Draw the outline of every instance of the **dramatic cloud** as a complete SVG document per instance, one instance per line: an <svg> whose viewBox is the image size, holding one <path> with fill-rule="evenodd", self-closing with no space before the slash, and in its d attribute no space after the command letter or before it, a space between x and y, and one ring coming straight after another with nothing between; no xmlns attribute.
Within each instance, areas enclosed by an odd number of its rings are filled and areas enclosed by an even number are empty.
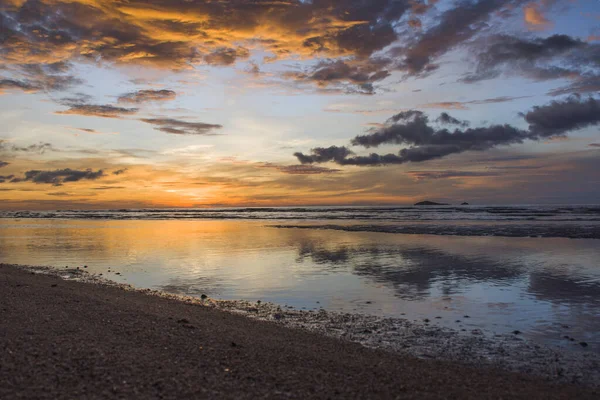
<svg viewBox="0 0 600 400"><path fill-rule="evenodd" d="M105 176L103 170L94 171L90 169L82 170L75 170L68 168L62 169L50 171L32 170L25 172L24 178L14 178L10 181L14 183L29 181L40 184L51 184L55 186L60 186L65 183L71 182L75 182L83 180L96 180L104 176Z"/></svg>
<svg viewBox="0 0 600 400"><path fill-rule="evenodd" d="M361 0L322 0L310 2L300 0L278 1L264 1L244 0L224 2L154 0L146 1L138 0L95 3L85 0L56 0L52 1L18 1L6 5L1 14L4 37L3 48L6 63L16 64L60 62L80 56L87 59L123 63L149 64L178 69L202 62L215 65L229 65L241 58L247 58L250 51L239 43L255 47L259 45L277 58L286 58L294 55L309 56L320 54L326 57L351 56L366 57L392 43L396 38L393 26L410 7L410 1L375 0L366 2Z"/></svg>
<svg viewBox="0 0 600 400"><path fill-rule="evenodd" d="M341 165L369 165L402 164L408 162L421 162L467 151L483 151L497 147L521 143L527 140L537 140L565 134L571 131L600 123L600 108L599 101L592 98L584 99L574 96L561 102L555 101L545 106L537 106L523 116L529 124L529 130L523 130L507 125L495 125L484 127L449 130L432 126L427 115L420 111L412 110L399 113L389 119L383 127L371 129L368 134L356 136L350 143L354 146L361 146L367 148L392 144L409 146L402 149L396 154L382 154L372 153L367 156L359 156L347 147L332 146L328 148L314 148L309 155L294 153L301 164L323 163L332 161ZM441 124L460 122L444 112L436 121Z"/></svg>
<svg viewBox="0 0 600 400"><path fill-rule="evenodd" d="M9 165L9 163L4 161L0 161L0 168L4 167L8 165Z"/></svg>
<svg viewBox="0 0 600 400"><path fill-rule="evenodd" d="M136 108L126 108L109 105L76 104L72 104L68 110L61 111L57 111L56 114L67 115L74 115L91 116L107 118L121 118L125 116L136 114L139 110Z"/></svg>
<svg viewBox="0 0 600 400"><path fill-rule="evenodd" d="M545 106L536 106L530 111L524 114L525 119L529 124L530 133L537 135L546 137L554 135L561 135L573 130L583 128L588 126L600 124L600 101L593 98L583 99L577 96L573 96L563 101L554 101Z"/></svg>
<svg viewBox="0 0 600 400"><path fill-rule="evenodd" d="M265 62L286 59L312 59L321 60L315 67L301 73L291 72L286 77L323 86L340 86L345 92L371 94L375 91L373 84L384 79L394 70L417 75L435 70L437 58L476 36L494 20L504 18L503 12L522 5L525 0L496 0L460 1L440 14L435 5L437 1L411 0L306 0L270 1L242 0L219 2L154 0L146 1L138 0L101 2L82 0L54 0L49 1L16 1L7 5L0 16L4 34L2 63L18 68L24 65L52 65L81 60L122 64L139 64L176 70L187 69L199 64L226 66L248 59L253 51L266 52ZM58 80L54 87L62 86ZM67 77L65 70L60 76Z"/></svg>
<svg viewBox="0 0 600 400"><path fill-rule="evenodd" d="M118 98L118 103L129 103L138 104L146 102L165 101L174 100L176 97L176 92L169 90L164 89L162 90L139 90L135 92L128 93L123 95Z"/></svg>
<svg viewBox="0 0 600 400"><path fill-rule="evenodd" d="M143 122L154 125L156 130L171 134L188 135L208 135L212 134L212 130L221 129L222 125L197 122L190 122L168 118L156 118L154 119L141 119Z"/></svg>

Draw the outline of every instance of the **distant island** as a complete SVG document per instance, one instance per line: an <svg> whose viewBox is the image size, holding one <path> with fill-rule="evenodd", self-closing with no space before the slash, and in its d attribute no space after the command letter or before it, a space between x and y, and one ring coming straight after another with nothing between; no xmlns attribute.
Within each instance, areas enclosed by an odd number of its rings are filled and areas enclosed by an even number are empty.
<svg viewBox="0 0 600 400"><path fill-rule="evenodd" d="M469 205L469 203L468 202L465 202L461 203L461 205Z"/></svg>
<svg viewBox="0 0 600 400"><path fill-rule="evenodd" d="M450 205L446 203L440 203L429 201L422 201L414 204L416 206L431 206L446 205Z"/></svg>

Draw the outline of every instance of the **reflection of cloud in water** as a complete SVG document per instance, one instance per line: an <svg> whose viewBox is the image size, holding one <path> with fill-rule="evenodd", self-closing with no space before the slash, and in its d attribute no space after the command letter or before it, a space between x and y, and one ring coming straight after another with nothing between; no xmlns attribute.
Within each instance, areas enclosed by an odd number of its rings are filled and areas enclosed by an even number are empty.
<svg viewBox="0 0 600 400"><path fill-rule="evenodd" d="M575 272L571 272L569 276L542 270L540 271L532 271L530 274L528 291L533 294L536 298L553 302L580 304L593 304L597 306L600 302L600 282L598 278L594 279L584 276L578 276Z"/></svg>
<svg viewBox="0 0 600 400"><path fill-rule="evenodd" d="M370 278L379 283L392 284L398 297L410 300L426 298L434 283L438 282L444 295L460 293L463 288L469 284L481 282L501 282L506 285L524 277L526 267L507 261L499 262L487 257L452 254L436 249L424 248L408 248L383 246L361 247L342 246L332 249L325 248L312 241L304 241L299 243L298 263L307 258L329 270L344 268L351 268L352 273Z"/></svg>
<svg viewBox="0 0 600 400"><path fill-rule="evenodd" d="M331 264L335 265L344 264L348 262L351 256L350 252L344 245L334 250L330 250L318 247L311 241L303 241L298 244L298 257L296 261L300 263L305 259L309 258L316 264Z"/></svg>

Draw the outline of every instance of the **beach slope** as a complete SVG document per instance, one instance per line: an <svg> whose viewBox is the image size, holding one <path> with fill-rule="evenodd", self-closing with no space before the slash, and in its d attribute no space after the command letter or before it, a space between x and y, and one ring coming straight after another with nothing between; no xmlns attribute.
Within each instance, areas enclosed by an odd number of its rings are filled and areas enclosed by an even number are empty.
<svg viewBox="0 0 600 400"><path fill-rule="evenodd" d="M54 276L33 273L16 267L0 265L0 399L27 398L342 398L566 398L598 398L599 393L582 387L553 384L527 376L484 369L473 369L449 363L418 359L366 348L362 346L209 308L114 287L62 280Z"/></svg>

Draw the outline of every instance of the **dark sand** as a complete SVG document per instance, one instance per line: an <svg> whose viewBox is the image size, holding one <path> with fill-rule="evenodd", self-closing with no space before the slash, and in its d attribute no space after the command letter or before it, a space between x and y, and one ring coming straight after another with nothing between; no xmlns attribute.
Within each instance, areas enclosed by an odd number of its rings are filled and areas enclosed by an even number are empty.
<svg viewBox="0 0 600 400"><path fill-rule="evenodd" d="M209 308L113 287L62 280L54 276L37 274L11 266L0 265L0 399L27 398L305 398L568 398L599 398L600 392L582 387L551 384L528 376L483 369L475 369L449 363L411 358L280 326Z"/></svg>

